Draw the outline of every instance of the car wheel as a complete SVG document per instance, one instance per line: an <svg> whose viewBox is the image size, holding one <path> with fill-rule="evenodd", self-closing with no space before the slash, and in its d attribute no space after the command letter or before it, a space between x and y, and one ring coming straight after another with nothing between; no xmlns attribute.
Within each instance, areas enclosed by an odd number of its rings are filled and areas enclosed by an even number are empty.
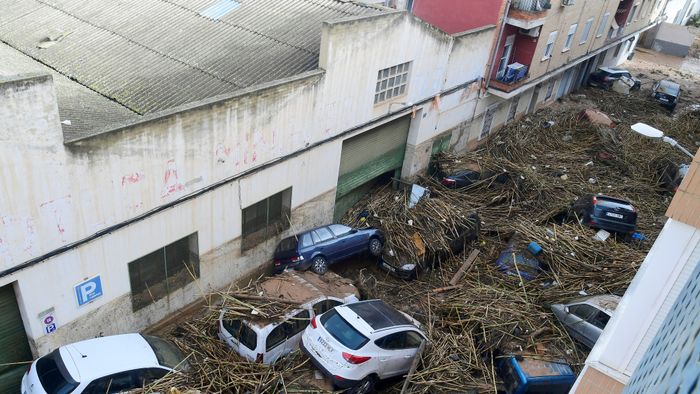
<svg viewBox="0 0 700 394"><path fill-rule="evenodd" d="M371 238L369 242L369 251L371 255L377 257L381 255L382 250L383 246L381 241L379 239L375 238Z"/></svg>
<svg viewBox="0 0 700 394"><path fill-rule="evenodd" d="M312 271L317 274L322 275L326 273L328 269L328 263L325 257L321 256L317 256L312 260L311 269Z"/></svg>
<svg viewBox="0 0 700 394"><path fill-rule="evenodd" d="M347 391L348 394L364 394L373 393L375 388L376 380L375 376L367 376L356 386Z"/></svg>

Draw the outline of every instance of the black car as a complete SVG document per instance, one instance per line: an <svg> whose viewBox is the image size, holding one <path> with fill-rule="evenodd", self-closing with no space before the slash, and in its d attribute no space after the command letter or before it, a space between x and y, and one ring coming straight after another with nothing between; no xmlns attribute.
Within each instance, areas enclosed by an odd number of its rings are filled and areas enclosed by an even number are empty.
<svg viewBox="0 0 700 394"><path fill-rule="evenodd" d="M591 86L600 87L606 89L610 89L614 83L616 81L623 77L631 78L634 82L633 90L638 90L641 86L641 81L633 77L630 72L624 69L605 67L601 67L589 76L588 83Z"/></svg>
<svg viewBox="0 0 700 394"><path fill-rule="evenodd" d="M471 170L461 170L449 175L443 176L441 180L440 179L441 184L449 188L455 189L469 186L479 181L493 178L496 183L502 184L507 182L509 178L506 172L498 173L490 171L482 172Z"/></svg>
<svg viewBox="0 0 700 394"><path fill-rule="evenodd" d="M652 90L652 97L662 105L672 111L674 110L676 106L681 93L681 89L680 85L674 82L666 80L661 80L655 84Z"/></svg>
<svg viewBox="0 0 700 394"><path fill-rule="evenodd" d="M597 195L587 195L582 197L575 201L572 207L572 211L581 223L593 228L602 229L613 232L627 234L635 233L636 228L637 214L637 210L629 201L599 194Z"/></svg>
<svg viewBox="0 0 700 394"><path fill-rule="evenodd" d="M330 264L352 256L366 252L374 256L380 256L382 251L385 238L379 230L374 228L356 229L340 224L333 224L325 226L318 227L282 240L278 245L274 254L274 265L275 273L279 273L288 268L294 268L302 270L310 269L317 274L323 274L327 271Z"/></svg>

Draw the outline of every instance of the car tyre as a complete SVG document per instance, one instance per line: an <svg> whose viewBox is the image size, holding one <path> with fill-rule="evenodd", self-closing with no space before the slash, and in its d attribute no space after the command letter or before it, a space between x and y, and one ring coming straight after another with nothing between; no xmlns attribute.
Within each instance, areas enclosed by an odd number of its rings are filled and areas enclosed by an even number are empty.
<svg viewBox="0 0 700 394"><path fill-rule="evenodd" d="M325 274L328 270L328 263L325 257L323 256L316 256L312 261L310 269L315 273L319 275L321 275Z"/></svg>
<svg viewBox="0 0 700 394"><path fill-rule="evenodd" d="M369 252L372 256L376 257L380 256L383 248L383 244L382 243L379 239L375 238L371 238L369 242Z"/></svg>
<svg viewBox="0 0 700 394"><path fill-rule="evenodd" d="M376 377L371 375L366 377L356 386L350 389L345 393L349 394L367 394L375 392L375 386L377 381Z"/></svg>

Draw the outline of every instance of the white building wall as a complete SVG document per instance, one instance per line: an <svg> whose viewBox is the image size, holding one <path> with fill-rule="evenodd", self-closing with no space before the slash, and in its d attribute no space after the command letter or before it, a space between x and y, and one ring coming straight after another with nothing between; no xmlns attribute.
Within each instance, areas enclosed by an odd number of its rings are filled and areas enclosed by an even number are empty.
<svg viewBox="0 0 700 394"><path fill-rule="evenodd" d="M204 292L226 286L231 281L256 271L268 260L279 237L332 220L342 140L388 120L387 113L415 109L408 150L432 143L431 139L470 120L477 96L474 81L481 77L484 66L473 61L487 59L493 28L453 38L403 12L324 24L319 70L224 97L215 98L144 118L142 122L64 146L51 80L38 77L26 83L0 82L0 217L0 286L15 282L27 332L35 352L42 354L63 343L91 337L141 329L193 302ZM131 308L128 263L193 232L198 232L201 279L134 313ZM241 253L241 210L288 187L292 187L292 229L250 250ZM373 104L377 71L407 61L413 61L407 94L393 101L413 104ZM89 304L78 308L72 286L94 275L101 275L104 295ZM37 314L54 307L59 331L45 336ZM409 167L416 173L428 165L424 155L416 159L408 156ZM436 99L446 88L452 91Z"/></svg>

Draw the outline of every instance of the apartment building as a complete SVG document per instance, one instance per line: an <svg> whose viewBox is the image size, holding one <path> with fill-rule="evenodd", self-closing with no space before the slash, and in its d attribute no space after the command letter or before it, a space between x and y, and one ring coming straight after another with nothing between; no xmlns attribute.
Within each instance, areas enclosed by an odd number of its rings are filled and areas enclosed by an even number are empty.
<svg viewBox="0 0 700 394"><path fill-rule="evenodd" d="M92 337L140 330L200 299L201 295L271 268L271 254L280 238L333 220L375 183L395 178L409 179L425 170L432 154L448 148L463 149L479 136L468 134L495 31L493 24L451 36L404 12L342 0L164 2L155 0L127 3L9 0L0 2L0 209L0 338L4 338L0 361L0 385L15 385L24 368L15 364L46 353L60 345Z"/></svg>
<svg viewBox="0 0 700 394"><path fill-rule="evenodd" d="M498 34L494 40L491 58L486 66L485 92L481 97L472 126L472 132L484 138L499 127L513 120L569 93L585 83L588 75L600 66L616 66L631 56L641 33L660 23L667 0L504 0L485 2L465 2L454 0L414 0L408 5L415 15L440 28L451 31L464 31L486 23L498 25Z"/></svg>

